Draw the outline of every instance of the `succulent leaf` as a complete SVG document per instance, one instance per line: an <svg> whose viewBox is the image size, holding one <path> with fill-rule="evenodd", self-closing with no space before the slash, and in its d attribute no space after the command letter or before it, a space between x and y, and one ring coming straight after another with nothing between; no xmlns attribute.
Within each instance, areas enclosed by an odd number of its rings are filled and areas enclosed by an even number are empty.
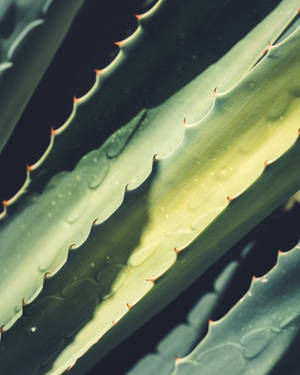
<svg viewBox="0 0 300 375"><path fill-rule="evenodd" d="M36 1L32 0L2 0L0 4L0 79L1 93L0 97L1 105L0 128L0 154L17 122L46 69L67 32L76 14L85 0L69 0L65 1L49 0Z"/></svg>

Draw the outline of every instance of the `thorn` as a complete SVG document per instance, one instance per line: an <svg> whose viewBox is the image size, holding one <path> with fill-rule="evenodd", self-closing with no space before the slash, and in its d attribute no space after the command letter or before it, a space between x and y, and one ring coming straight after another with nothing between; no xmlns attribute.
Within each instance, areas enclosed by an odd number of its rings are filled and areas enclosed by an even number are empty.
<svg viewBox="0 0 300 375"><path fill-rule="evenodd" d="M9 201L5 200L4 201L3 199L2 204L4 207L5 208L9 205Z"/></svg>
<svg viewBox="0 0 300 375"><path fill-rule="evenodd" d="M125 192L128 192L129 191L128 186L129 185L128 183L125 187Z"/></svg>
<svg viewBox="0 0 300 375"><path fill-rule="evenodd" d="M134 15L138 21L139 20L143 17L143 14L136 14Z"/></svg>
<svg viewBox="0 0 300 375"><path fill-rule="evenodd" d="M180 251L177 247L174 247L174 250L177 255Z"/></svg>
<svg viewBox="0 0 300 375"><path fill-rule="evenodd" d="M123 44L122 41L115 41L114 44L120 48L122 45Z"/></svg>
<svg viewBox="0 0 300 375"><path fill-rule="evenodd" d="M113 319L112 324L115 325L116 325L116 323Z"/></svg>
<svg viewBox="0 0 300 375"><path fill-rule="evenodd" d="M0 327L0 334L3 334L5 332L4 329L4 325L3 325L1 326Z"/></svg>
<svg viewBox="0 0 300 375"><path fill-rule="evenodd" d="M126 305L129 311L132 307L133 306L127 303L126 304Z"/></svg>
<svg viewBox="0 0 300 375"><path fill-rule="evenodd" d="M298 136L300 136L300 127L298 130Z"/></svg>
<svg viewBox="0 0 300 375"><path fill-rule="evenodd" d="M73 98L73 102L75 105L78 101L79 103L79 97L78 99L75 95Z"/></svg>
<svg viewBox="0 0 300 375"><path fill-rule="evenodd" d="M97 224L97 222L98 218L94 219L96 220L93 220L92 226L96 226Z"/></svg>
<svg viewBox="0 0 300 375"><path fill-rule="evenodd" d="M215 322L213 320L209 319L208 323L209 325L213 325Z"/></svg>
<svg viewBox="0 0 300 375"><path fill-rule="evenodd" d="M269 164L269 161L267 160L264 161L264 165L265 169Z"/></svg>
<svg viewBox="0 0 300 375"><path fill-rule="evenodd" d="M69 366L67 369L67 371L69 371L73 368L77 361L77 359L75 359Z"/></svg>
<svg viewBox="0 0 300 375"><path fill-rule="evenodd" d="M267 47L262 51L262 55L265 55L272 46L272 44L269 40Z"/></svg>
<svg viewBox="0 0 300 375"><path fill-rule="evenodd" d="M26 301L25 303L25 298L22 298L22 305L23 307L27 305Z"/></svg>
<svg viewBox="0 0 300 375"><path fill-rule="evenodd" d="M188 126L187 123L186 118L184 118L184 127L186 128Z"/></svg>
<svg viewBox="0 0 300 375"><path fill-rule="evenodd" d="M233 198L229 196L227 196L227 199L229 203L233 200Z"/></svg>
<svg viewBox="0 0 300 375"><path fill-rule="evenodd" d="M179 363L180 359L178 356L174 356L175 362L177 365Z"/></svg>
<svg viewBox="0 0 300 375"><path fill-rule="evenodd" d="M217 96L217 87L215 87L213 91L214 95Z"/></svg>
<svg viewBox="0 0 300 375"><path fill-rule="evenodd" d="M153 282L154 283L156 279L157 278L149 278L144 280L147 280L145 281Z"/></svg>
<svg viewBox="0 0 300 375"><path fill-rule="evenodd" d="M283 253L279 248L278 252L278 256L282 255Z"/></svg>
<svg viewBox="0 0 300 375"><path fill-rule="evenodd" d="M49 279L50 277L50 272L45 272L44 275L44 279Z"/></svg>
<svg viewBox="0 0 300 375"><path fill-rule="evenodd" d="M254 282L257 280L257 277L254 275L253 274L251 282L253 283Z"/></svg>
<svg viewBox="0 0 300 375"><path fill-rule="evenodd" d="M51 137L55 136L56 132L57 131L53 128L55 127L51 127L50 131Z"/></svg>
<svg viewBox="0 0 300 375"><path fill-rule="evenodd" d="M104 71L101 69L94 69L94 71L96 74L96 76L98 76Z"/></svg>
<svg viewBox="0 0 300 375"><path fill-rule="evenodd" d="M69 251L73 249L76 245L75 243L71 244L69 247Z"/></svg>
<svg viewBox="0 0 300 375"><path fill-rule="evenodd" d="M300 6L297 10L297 14L300 14Z"/></svg>
<svg viewBox="0 0 300 375"><path fill-rule="evenodd" d="M154 154L153 158L153 162L154 162L158 161L158 154Z"/></svg>
<svg viewBox="0 0 300 375"><path fill-rule="evenodd" d="M28 162L26 165L26 172L28 172L32 171L33 168L32 167Z"/></svg>

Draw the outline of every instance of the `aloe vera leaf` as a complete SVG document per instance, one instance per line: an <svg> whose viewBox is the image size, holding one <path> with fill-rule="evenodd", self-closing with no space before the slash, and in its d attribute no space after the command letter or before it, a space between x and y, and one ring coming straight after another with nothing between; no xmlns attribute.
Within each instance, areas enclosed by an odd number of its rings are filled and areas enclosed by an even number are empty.
<svg viewBox="0 0 300 375"><path fill-rule="evenodd" d="M77 12L83 4L85 0L69 0L65 1L49 0L38 1L26 0L2 0L0 12L0 78L1 95L0 97L1 105L0 130L0 154L17 122L56 51L66 34Z"/></svg>
<svg viewBox="0 0 300 375"><path fill-rule="evenodd" d="M158 2L151 11L139 19L140 26L137 30L120 48L120 53L114 62L100 73L92 89L81 100L77 101L74 110L69 119L56 132L52 132L51 140L49 146L41 158L27 170L27 177L22 188L14 195L6 198L6 204L12 205L28 188L32 191L41 191L45 184L53 174L65 169L71 170L80 157L93 148L98 148L111 133L113 129L117 129L129 120L144 106L152 107L164 101L172 91L175 91L202 70L224 54L243 35L237 26L232 32L231 27L226 30L226 36L220 41L220 29L213 27L211 23L222 24L222 9L226 6L236 6L236 2L215 1L205 5L201 2L193 0L186 4L179 1ZM277 12L278 18L274 26L270 21L268 24L266 38L272 39L274 35L286 22L292 9L291 4L287 3L287 8ZM211 47L212 43L207 43L207 32L219 47L216 53ZM265 47L266 41L262 40L257 43L255 54ZM158 55L157 49L160 45L160 60L155 60ZM161 85L162 80L166 81L165 85ZM176 17L176 29L173 21ZM249 60L245 65L248 69ZM135 60L135 64L130 63ZM125 88L120 90L120 86ZM183 12L186 16L182 17Z"/></svg>
<svg viewBox="0 0 300 375"><path fill-rule="evenodd" d="M112 211L105 211L107 200L114 204L113 211L120 205L124 194L124 189L120 198L115 194L115 201L111 201L112 186L117 185L122 186L121 182L116 179L116 175L121 178L122 165L127 164L131 169L124 169L126 177L139 170L133 162L136 158L136 153L140 148L142 156L148 141L146 128L135 132L133 136L127 128L135 130L137 126L135 122L128 124L126 128L120 130L118 136L114 135L99 151L95 151L81 161L75 171L60 178L59 182L52 181L45 192L40 196L32 198L33 204L28 200L28 207L22 211L18 217L4 223L1 240L3 244L1 248L2 257L6 259L2 269L3 278L6 282L7 287L3 294L3 298L6 302L6 307L2 312L2 324L5 330L9 328L21 314L21 301L28 303L32 301L40 291L43 283L44 274L54 274L65 261L70 247L78 246L87 238L92 221L98 217L97 222L102 222L110 215ZM153 242L146 250L138 248L129 260L132 265L140 261L140 254L147 256L152 249ZM195 234L189 231L177 236L166 236L167 241L179 241L186 240L186 234L190 234L190 241ZM149 156L154 154L150 149L148 156L150 164L146 173L139 176L135 175L137 186L148 174L151 169L152 160ZM96 197L106 204L102 206L91 204L87 208L87 202L91 202ZM111 158L115 153L119 153L127 142L129 137L131 137L129 144L121 154L120 158ZM22 250L25 237L31 251L25 254ZM176 260L175 254L172 250L171 259L166 259L168 265ZM27 283L24 283L23 271L32 270L27 277ZM106 177L102 184L98 174L103 178L108 168L111 174ZM45 236L38 236L43 227L49 228ZM253 75L263 63L262 61L249 75ZM283 52L292 43L286 42L282 48ZM141 141L137 148L138 140L145 140L144 145ZM224 196L225 206L229 203ZM266 65L270 65L274 61L270 60ZM161 266L168 268L162 261ZM198 212L192 213L198 218ZM297 35L288 40L295 40ZM16 249L11 255L11 248ZM105 197L106 188L109 195ZM95 186L90 186L96 180ZM102 217L99 214L102 207ZM289 48L286 53L290 56ZM21 245L19 252L16 248ZM262 169L258 168L258 175ZM173 232L167 228L166 232ZM149 283L145 289L149 290ZM105 163L110 166L105 168ZM5 256L8 251L10 256ZM120 136L121 142L117 141ZM79 201L78 197L83 197ZM172 246L172 242L167 245ZM166 160L167 164L170 158Z"/></svg>
<svg viewBox="0 0 300 375"><path fill-rule="evenodd" d="M221 268L207 288L208 291L200 296L196 303L189 309L185 320L164 335L158 343L152 353L147 354L135 364L133 368L126 372L127 375L137 375L141 374L145 375L152 374L157 372L162 375L169 375L174 367L174 358L181 358L188 354L194 347L196 342L205 335L208 323L218 308L225 295L229 293L244 263L255 246L253 241L243 247L239 252L239 256L227 263ZM201 284L197 281L198 289ZM193 286L193 291L196 291L195 286ZM209 270L209 275L211 278L211 271Z"/></svg>
<svg viewBox="0 0 300 375"><path fill-rule="evenodd" d="M159 308L190 283L212 262L248 230L274 208L274 202L281 202L286 196L291 194L295 185L299 185L299 177L295 169L291 167L299 162L299 144L297 143L275 163L267 168L261 177L243 194L224 211L202 234L197 240L189 246L185 261L176 262L164 278L159 283L159 288L153 288L151 295L154 300L164 294L163 302ZM118 288L113 295L98 306L93 320L86 324L76 336L75 340L64 349L56 360L50 373L59 373L81 355L98 339L113 326L112 321L118 321L122 316L126 315L118 324L118 333L123 320L128 322L127 316L133 316L135 309L148 303L147 297L127 315L128 309L126 302L130 305L135 304L153 285L151 278L155 278L166 271L176 257L173 247L168 251L158 254L157 263L153 254L145 260L136 257L136 253L131 254L127 262L128 266L124 266L124 260L128 255L128 251L132 251L132 243L128 239L129 228L137 228L138 223L142 222L140 214L144 214L145 208L141 206L146 194L142 194L140 199L133 199L136 203L136 210L132 202L130 209L133 214L128 217L128 207L123 214L129 218L127 226L123 224L123 228L118 239L116 234L110 233L107 228L114 229L116 225L100 226L95 237L91 236L88 246L93 247L92 242L99 243L99 238L105 243L109 244L109 238L113 238L113 245L118 249L113 252L109 246L101 256L116 256L114 267L125 271L125 275L119 272L117 284ZM254 78L262 68L268 64L274 73L276 64L280 64L285 52L290 57L289 62L292 66L291 50L299 32L296 32L276 49L281 51L279 59L265 59L250 72L247 76L231 93L232 94L240 87L247 84L248 77ZM77 268L71 260L66 264L74 278L74 273L80 272L84 275L90 267L82 266L92 258L88 256L85 261L81 258ZM152 214L150 205L154 184L161 180L160 170L150 183L151 187L148 201L144 204L148 206L148 215ZM142 315L144 320L157 310L152 298L152 308ZM33 305L33 309L42 304L51 304L52 298L41 299L39 303ZM279 186L270 193L270 186L277 185L282 177L285 182L285 186ZM205 251L199 253L192 250L196 244L200 243ZM89 281L95 294L100 286L95 282ZM180 285L173 280L175 269L176 275L180 275ZM83 280L77 284L79 293L81 288L86 283L83 276ZM135 314L135 327L142 318ZM126 277L126 291L120 285ZM62 277L69 277L65 267ZM143 248L143 255L147 255L147 251L152 249ZM118 220L118 216L114 215L111 221ZM110 344L104 346L103 354ZM291 170L287 171L286 165L290 165ZM176 290L173 289L170 285L177 285ZM127 253L121 252L127 246ZM83 245L83 251L89 247ZM178 267L184 267L179 273ZM63 284L59 282L59 291ZM170 236L174 239L176 232ZM260 195L260 199L252 199ZM120 256L122 261L116 262ZM162 244L162 250L167 248ZM127 328L128 333L133 328ZM165 234L166 230L160 225ZM106 340L101 340L102 345ZM243 221L240 215L242 211ZM122 227L121 223L116 227ZM149 229L149 223L145 228ZM138 266L137 260L141 262ZM76 288L74 284L71 289ZM144 237L145 229L142 234Z"/></svg>
<svg viewBox="0 0 300 375"><path fill-rule="evenodd" d="M266 275L253 281L250 289L243 299L223 318L211 325L207 336L190 354L177 362L174 374L197 374L201 373L212 375L219 373L220 369L226 374L270 374L274 365L285 353L299 334L300 322L300 306L299 301L300 297L299 280L300 242L294 249L287 253L280 254L277 265ZM217 356L222 356L222 362L211 360Z"/></svg>

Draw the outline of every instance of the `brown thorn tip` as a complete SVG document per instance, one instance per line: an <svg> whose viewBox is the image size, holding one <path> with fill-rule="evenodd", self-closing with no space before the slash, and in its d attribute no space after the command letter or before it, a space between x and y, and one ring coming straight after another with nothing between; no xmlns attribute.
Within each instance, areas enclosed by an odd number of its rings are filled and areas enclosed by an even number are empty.
<svg viewBox="0 0 300 375"><path fill-rule="evenodd" d="M157 161L158 159L158 154L154 154L153 159L153 161Z"/></svg>
<svg viewBox="0 0 300 375"><path fill-rule="evenodd" d="M4 328L3 324L0 328L0 333L3 334L4 332Z"/></svg>
<svg viewBox="0 0 300 375"><path fill-rule="evenodd" d="M230 196L227 196L227 199L229 203L233 200L232 199Z"/></svg>
<svg viewBox="0 0 300 375"><path fill-rule="evenodd" d="M71 250L77 245L74 243L69 246L69 250Z"/></svg>
<svg viewBox="0 0 300 375"><path fill-rule="evenodd" d="M216 94L217 96L217 87L215 87L213 91L215 96Z"/></svg>
<svg viewBox="0 0 300 375"><path fill-rule="evenodd" d="M154 278L149 278L147 279L146 280L146 281L153 282L154 284L155 280Z"/></svg>
<svg viewBox="0 0 300 375"><path fill-rule="evenodd" d="M257 278L254 274L252 277L252 282L254 282L258 279Z"/></svg>
<svg viewBox="0 0 300 375"><path fill-rule="evenodd" d="M52 137L53 136L54 136L56 132L57 131L53 128L55 127L51 127L50 132Z"/></svg>
<svg viewBox="0 0 300 375"><path fill-rule="evenodd" d="M300 137L300 127L298 130L298 134Z"/></svg>
<svg viewBox="0 0 300 375"><path fill-rule="evenodd" d="M10 204L9 203L7 200L3 200L2 203L3 206L6 207Z"/></svg>
<svg viewBox="0 0 300 375"><path fill-rule="evenodd" d="M27 305L25 301L25 298L22 298L22 306L26 306Z"/></svg>
<svg viewBox="0 0 300 375"><path fill-rule="evenodd" d="M112 324L115 325L116 325L116 323L113 319Z"/></svg>
<svg viewBox="0 0 300 375"><path fill-rule="evenodd" d="M269 161L267 160L265 160L264 165L264 167L267 167L269 165Z"/></svg>
<svg viewBox="0 0 300 375"><path fill-rule="evenodd" d="M178 356L173 357L175 358L175 363L178 363L180 359Z"/></svg>
<svg viewBox="0 0 300 375"><path fill-rule="evenodd" d="M177 255L179 253L179 249L176 247L174 247L174 250Z"/></svg>
<svg viewBox="0 0 300 375"><path fill-rule="evenodd" d="M208 324L211 325L215 323L213 320L209 319Z"/></svg>
<svg viewBox="0 0 300 375"><path fill-rule="evenodd" d="M75 95L73 98L73 103L75 104L79 101L79 97L78 99Z"/></svg>
<svg viewBox="0 0 300 375"><path fill-rule="evenodd" d="M297 14L300 14L300 6L297 10Z"/></svg>
<svg viewBox="0 0 300 375"><path fill-rule="evenodd" d="M122 43L122 41L115 41L114 44L119 47L121 47Z"/></svg>
<svg viewBox="0 0 300 375"><path fill-rule="evenodd" d="M27 163L26 166L26 171L28 172L32 171L32 166L31 165Z"/></svg>
<svg viewBox="0 0 300 375"><path fill-rule="evenodd" d="M125 187L125 192L128 192L129 191L128 186L129 185L128 183Z"/></svg>
<svg viewBox="0 0 300 375"><path fill-rule="evenodd" d="M279 249L278 252L278 256L284 253Z"/></svg>
<svg viewBox="0 0 300 375"><path fill-rule="evenodd" d="M127 303L126 304L126 305L129 311L132 307L133 306Z"/></svg>
<svg viewBox="0 0 300 375"><path fill-rule="evenodd" d="M44 279L46 279L50 278L50 272L45 272L44 275Z"/></svg>
<svg viewBox="0 0 300 375"><path fill-rule="evenodd" d="M139 20L142 18L143 14L135 14L136 19Z"/></svg>
<svg viewBox="0 0 300 375"><path fill-rule="evenodd" d="M102 72L102 70L100 69L94 69L94 71L96 74L96 76L99 76Z"/></svg>
<svg viewBox="0 0 300 375"><path fill-rule="evenodd" d="M97 222L98 218L94 219L96 220L93 220L92 226L96 226L97 224Z"/></svg>
<svg viewBox="0 0 300 375"><path fill-rule="evenodd" d="M184 126L185 128L187 126L187 122L185 117L184 119Z"/></svg>

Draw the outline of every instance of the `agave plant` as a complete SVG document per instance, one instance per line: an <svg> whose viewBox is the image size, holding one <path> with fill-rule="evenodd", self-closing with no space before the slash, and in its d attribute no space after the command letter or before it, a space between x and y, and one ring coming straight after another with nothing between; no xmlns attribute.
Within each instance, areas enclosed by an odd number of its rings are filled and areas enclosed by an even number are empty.
<svg viewBox="0 0 300 375"><path fill-rule="evenodd" d="M25 166L26 176L14 193L4 197L0 223L1 338L0 364L4 374L82 374L134 331L166 306L205 272L238 241L300 188L299 162L300 68L300 52L299 5L296 0L285 0L248 34L245 28L226 29L225 18L233 22L237 5L235 0L210 2L158 0L136 17L137 29L116 45L118 53L107 66L95 66L94 83L83 96L74 96L72 109L67 119L49 130L50 140L38 160ZM132 369L133 373L216 374L222 369L229 374L270 374L297 338L299 327L299 293L297 272L299 268L299 246L289 253L281 256L276 268L252 284L245 301L239 303L217 324L210 326L207 337L196 347L194 332L203 328L235 274L247 260L248 245L237 262L230 263L214 280L215 294L203 298L189 315L192 328L171 332L161 347L168 346L167 356L181 356L173 363L151 359ZM3 29L3 59L1 74L4 96L0 118L1 144L3 148L35 88L83 1L42 1L35 7L28 1L2 1L0 7ZM181 351L169 344L179 335ZM248 28L257 22L255 12L248 22ZM22 69L21 61L27 61L27 72ZM82 9L93 6L87 2ZM214 48L220 42L223 48ZM290 372L297 373L295 365Z"/></svg>

